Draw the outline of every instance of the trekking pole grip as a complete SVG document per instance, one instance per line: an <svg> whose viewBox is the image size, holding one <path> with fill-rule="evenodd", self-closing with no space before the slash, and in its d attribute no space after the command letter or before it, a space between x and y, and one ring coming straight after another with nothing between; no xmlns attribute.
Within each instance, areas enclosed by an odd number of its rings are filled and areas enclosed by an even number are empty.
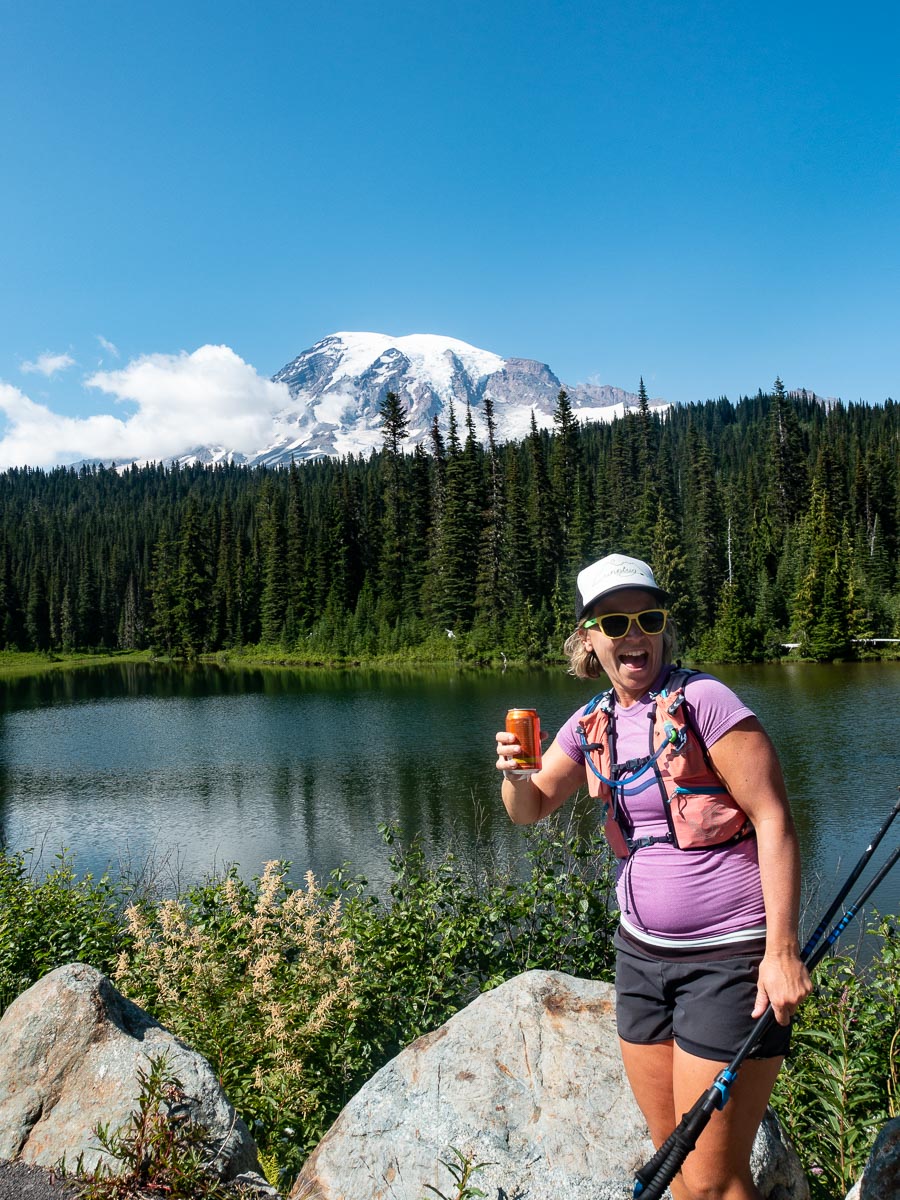
<svg viewBox="0 0 900 1200"><path fill-rule="evenodd" d="M709 1122L714 1111L724 1103L716 1080L683 1117L673 1132L660 1147L655 1154L635 1175L635 1185L633 1195L641 1200L657 1200L680 1169L682 1164L694 1148L699 1137Z"/></svg>
<svg viewBox="0 0 900 1200"><path fill-rule="evenodd" d="M678 1173L693 1147L686 1145L675 1145L669 1152L650 1181L638 1195L640 1200L659 1200L668 1186Z"/></svg>
<svg viewBox="0 0 900 1200"><path fill-rule="evenodd" d="M635 1196L640 1196L643 1200L648 1194L647 1189L652 1183L661 1167L676 1143L676 1129L656 1151L652 1157L635 1173L636 1184ZM642 1190L637 1191L638 1184Z"/></svg>

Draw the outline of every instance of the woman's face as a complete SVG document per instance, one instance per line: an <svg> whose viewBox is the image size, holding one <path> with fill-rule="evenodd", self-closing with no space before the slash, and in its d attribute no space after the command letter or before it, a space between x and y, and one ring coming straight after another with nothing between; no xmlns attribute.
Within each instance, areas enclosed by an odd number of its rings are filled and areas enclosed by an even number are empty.
<svg viewBox="0 0 900 1200"><path fill-rule="evenodd" d="M632 621L627 633L619 639L610 639L596 626L581 632L587 643L595 652L603 669L608 676L620 700L626 707L640 699L656 681L663 663L663 634L648 635L641 630L636 622ZM646 610L660 607L660 601L650 592L635 588L618 591L602 598L593 606L589 615L594 616L615 612L633 614Z"/></svg>

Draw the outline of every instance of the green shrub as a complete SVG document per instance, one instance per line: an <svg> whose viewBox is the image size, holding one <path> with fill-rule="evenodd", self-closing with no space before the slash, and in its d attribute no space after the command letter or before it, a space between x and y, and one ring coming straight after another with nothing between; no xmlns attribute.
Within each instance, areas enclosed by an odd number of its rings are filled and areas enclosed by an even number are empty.
<svg viewBox="0 0 900 1200"><path fill-rule="evenodd" d="M418 839L401 847L396 830L382 826L383 837L393 851L390 860L393 877L388 901L357 895L347 903L347 926L361 964L359 1031L374 1062L379 1064L416 1037L439 1026L481 992L529 969L553 969L594 978L611 978L612 963L611 941L616 921L612 907L613 869L605 843L597 832L581 833L576 816L556 816L523 831L526 849L526 872L506 864L472 862L451 850L429 861Z"/></svg>
<svg viewBox="0 0 900 1200"><path fill-rule="evenodd" d="M81 878L76 876L72 859L66 854L57 855L55 865L43 878L27 863L25 855L0 849L0 1013L21 992L50 970L70 962L86 962L107 973L111 972L123 942L120 892L107 875L95 880L89 873Z"/></svg>
<svg viewBox="0 0 900 1200"><path fill-rule="evenodd" d="M452 851L430 862L418 841L402 849L394 830L382 831L392 850L393 882L387 900L364 895L363 884L336 872L329 887L321 890L310 875L302 889L286 881L286 864L270 864L261 878L245 885L233 871L156 908L135 906L127 911L129 939L114 976L123 991L214 1064L226 1092L268 1153L286 1173L296 1170L347 1101L373 1072L408 1042L443 1023L481 991L524 970L539 966L587 974L609 974L613 919L609 912L612 868L595 836L582 836L573 824L554 819L526 834L530 872L520 878L509 867L468 865Z"/></svg>
<svg viewBox="0 0 900 1200"><path fill-rule="evenodd" d="M367 894L364 882L337 871L324 889L310 877L299 889L286 880L286 864L273 864L248 885L232 871L160 904L134 904L122 915L128 885L79 877L65 855L40 879L20 854L0 853L0 1004L4 1004L47 971L68 961L85 961L112 975L122 990L210 1060L232 1102L254 1131L266 1158L289 1178L358 1088L403 1045L439 1025L485 990L530 968L555 969L590 978L612 978L614 924L613 863L599 833L577 808L522 831L525 861L500 863L480 845L466 855L455 848L429 857L418 840L404 845L396 829L383 828L393 879L384 899ZM879 920L867 934L878 946L863 965L849 954L824 960L815 973L816 992L799 1010L791 1055L777 1082L772 1104L801 1156L817 1200L844 1195L860 1173L875 1134L886 1119L900 1112L900 937L894 920Z"/></svg>

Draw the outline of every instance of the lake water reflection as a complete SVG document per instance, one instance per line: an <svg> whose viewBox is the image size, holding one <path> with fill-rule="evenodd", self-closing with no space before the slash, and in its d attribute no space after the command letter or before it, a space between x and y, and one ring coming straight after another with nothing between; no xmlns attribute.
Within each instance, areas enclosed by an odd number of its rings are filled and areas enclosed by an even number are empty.
<svg viewBox="0 0 900 1200"><path fill-rule="evenodd" d="M497 852L517 857L522 833L508 822L498 800L492 735L511 704L537 706L545 727L554 731L591 691L558 671L507 674L265 671L124 664L0 684L0 834L12 849L41 848L45 864L64 846L75 854L78 869L97 872L151 855L178 863L181 880L195 879L228 861L249 877L271 858L290 859L296 879L310 868L321 878L345 861L381 889L390 875L378 823L396 823L407 836L418 832L432 850L446 846L454 831L471 840L476 823ZM773 737L784 763L808 876L829 885L855 860L897 797L896 714L900 697L900 663L746 666L716 670L759 714ZM900 877L893 877L877 895L880 910L900 912Z"/></svg>

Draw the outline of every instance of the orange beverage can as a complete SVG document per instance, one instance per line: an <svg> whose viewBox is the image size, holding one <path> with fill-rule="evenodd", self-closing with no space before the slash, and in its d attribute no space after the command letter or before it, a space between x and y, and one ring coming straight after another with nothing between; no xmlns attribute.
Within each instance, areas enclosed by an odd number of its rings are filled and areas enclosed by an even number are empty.
<svg viewBox="0 0 900 1200"><path fill-rule="evenodd" d="M506 718L506 731L513 734L522 750L515 758L516 770L532 774L540 770L542 762L540 732L540 721L536 708L516 708L508 710Z"/></svg>

